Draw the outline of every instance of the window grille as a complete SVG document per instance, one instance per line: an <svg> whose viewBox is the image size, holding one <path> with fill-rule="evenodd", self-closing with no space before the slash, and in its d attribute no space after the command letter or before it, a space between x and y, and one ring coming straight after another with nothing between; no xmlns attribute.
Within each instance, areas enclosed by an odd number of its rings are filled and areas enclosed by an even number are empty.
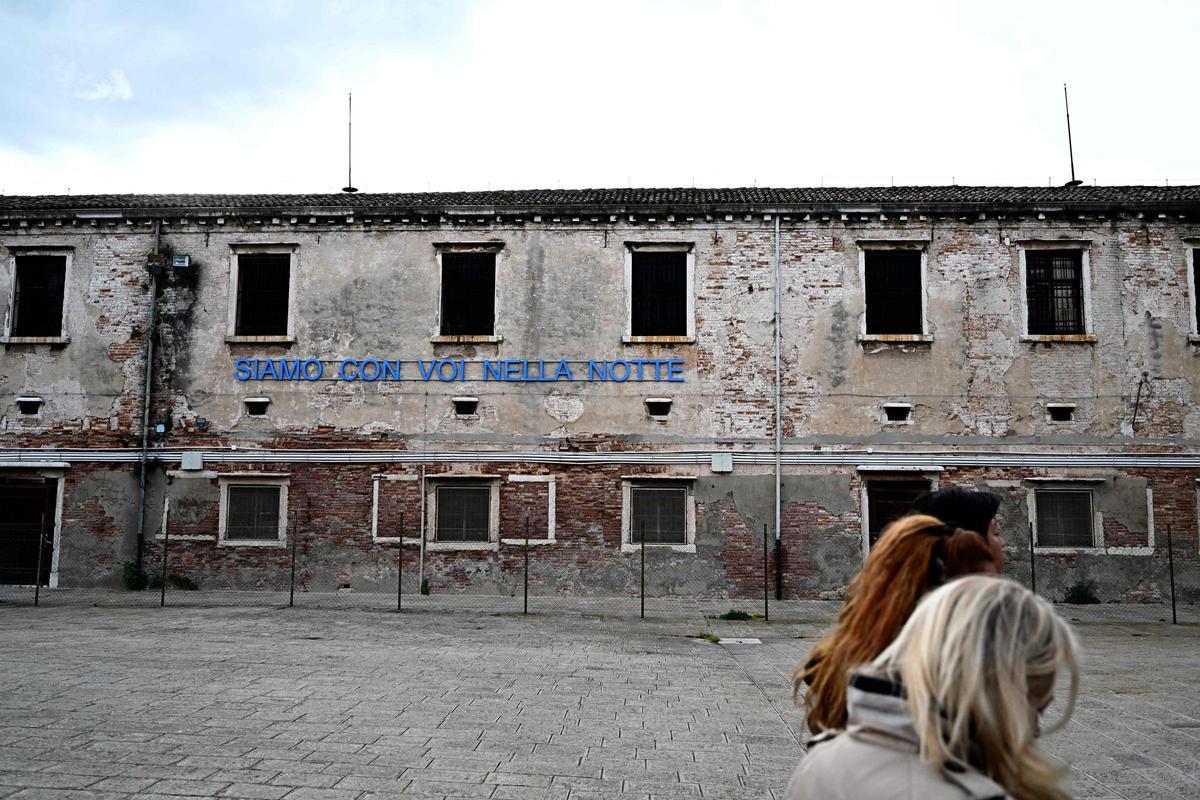
<svg viewBox="0 0 1200 800"><path fill-rule="evenodd" d="M885 528L895 520L910 513L915 499L930 491L931 486L929 481L925 479L902 480L880 480L867 482L867 492L868 542L870 547L874 546Z"/></svg>
<svg viewBox="0 0 1200 800"><path fill-rule="evenodd" d="M288 315L291 256L286 253L238 254L237 308L235 334L249 336L285 336L288 332Z"/></svg>
<svg viewBox="0 0 1200 800"><path fill-rule="evenodd" d="M489 542L490 535L491 487L487 485L451 486L438 486L436 492L436 542Z"/></svg>
<svg viewBox="0 0 1200 800"><path fill-rule="evenodd" d="M237 485L227 487L228 506L225 539L230 540L279 540L279 533L280 486L259 486Z"/></svg>
<svg viewBox="0 0 1200 800"><path fill-rule="evenodd" d="M62 256L17 256L16 261L16 276L13 299L13 319L11 335L22 337L57 337L62 335L63 309L65 285L66 258Z"/></svg>
<svg viewBox="0 0 1200 800"><path fill-rule="evenodd" d="M441 334L451 336L494 336L495 326L495 291L496 287L495 264L496 258L495 253L467 253L442 252Z"/></svg>
<svg viewBox="0 0 1200 800"><path fill-rule="evenodd" d="M1037 514L1037 545L1043 547L1094 547L1092 512L1092 493L1087 490L1038 490L1035 499Z"/></svg>
<svg viewBox="0 0 1200 800"><path fill-rule="evenodd" d="M1026 251L1026 287L1028 318L1028 333L1034 335L1068 335L1085 333L1083 299L1082 250L1045 250L1041 251Z"/></svg>
<svg viewBox="0 0 1200 800"><path fill-rule="evenodd" d="M632 486L630 490L630 521L631 525L630 534L631 544L641 544L644 530L646 544L672 544L687 545L686 518L687 489L683 487L666 487Z"/></svg>
<svg viewBox="0 0 1200 800"><path fill-rule="evenodd" d="M649 251L634 251L632 255L631 300L631 336L684 336L688 335L687 312L687 253L680 251L659 252Z"/></svg>
<svg viewBox="0 0 1200 800"><path fill-rule="evenodd" d="M1192 250L1192 284L1194 292L1200 292L1200 248ZM1200 332L1200 297L1194 297L1193 302L1195 317L1196 332Z"/></svg>
<svg viewBox="0 0 1200 800"><path fill-rule="evenodd" d="M866 334L923 334L921 278L921 252L916 250L865 250L865 274Z"/></svg>

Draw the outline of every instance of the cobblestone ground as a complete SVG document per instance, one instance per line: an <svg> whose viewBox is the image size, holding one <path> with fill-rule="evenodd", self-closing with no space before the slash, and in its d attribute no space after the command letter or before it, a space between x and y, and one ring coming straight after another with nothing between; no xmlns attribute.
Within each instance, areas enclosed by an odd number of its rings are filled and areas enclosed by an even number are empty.
<svg viewBox="0 0 1200 800"><path fill-rule="evenodd" d="M479 798L778 798L801 752L802 720L790 701L786 675L822 631L820 624L727 623L697 614L647 621L581 617L301 610L85 608L0 608L0 798L175 798L183 796L351 800L385 796ZM1083 702L1071 727L1045 740L1050 750L1071 764L1074 793L1085 798L1200 798L1200 627L1090 622L1079 627L1089 655ZM690 636L707 631L728 637L759 636L761 644L716 644Z"/></svg>

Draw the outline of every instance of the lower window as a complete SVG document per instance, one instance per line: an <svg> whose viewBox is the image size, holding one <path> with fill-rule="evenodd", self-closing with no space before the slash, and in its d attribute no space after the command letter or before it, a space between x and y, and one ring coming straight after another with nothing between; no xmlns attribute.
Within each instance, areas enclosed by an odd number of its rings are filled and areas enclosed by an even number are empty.
<svg viewBox="0 0 1200 800"><path fill-rule="evenodd" d="M1090 548L1095 546L1092 506L1092 492L1088 490L1047 489L1035 491L1036 519L1036 543L1038 547Z"/></svg>
<svg viewBox="0 0 1200 800"><path fill-rule="evenodd" d="M928 479L898 479L896 480L872 480L866 482L867 527L868 547L873 548L885 528L895 520L910 513L915 500L932 489Z"/></svg>
<svg viewBox="0 0 1200 800"><path fill-rule="evenodd" d="M435 542L470 542L485 543L491 540L491 521L492 489L489 484L457 484L436 486L436 517Z"/></svg>
<svg viewBox="0 0 1200 800"><path fill-rule="evenodd" d="M283 545L286 538L287 479L269 482L254 478L247 480L222 480L219 541L224 544L255 545Z"/></svg>
<svg viewBox="0 0 1200 800"><path fill-rule="evenodd" d="M626 547L638 548L644 543L648 546L672 546L678 548L694 548L695 530L695 519L691 482L686 480L658 481L627 481L624 488L625 513L623 520L623 542Z"/></svg>

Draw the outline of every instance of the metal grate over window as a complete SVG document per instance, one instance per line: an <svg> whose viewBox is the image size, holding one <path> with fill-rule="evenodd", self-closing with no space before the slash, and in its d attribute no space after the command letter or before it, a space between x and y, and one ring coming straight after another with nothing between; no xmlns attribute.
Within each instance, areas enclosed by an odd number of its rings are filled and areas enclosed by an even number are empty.
<svg viewBox="0 0 1200 800"><path fill-rule="evenodd" d="M254 336L285 336L288 332L288 315L291 256L286 253L238 254L237 310L236 314L235 335Z"/></svg>
<svg viewBox="0 0 1200 800"><path fill-rule="evenodd" d="M684 336L688 335L687 314L687 253L679 251L663 252L633 251L632 256L632 269L631 336Z"/></svg>
<svg viewBox="0 0 1200 800"><path fill-rule="evenodd" d="M646 544L687 544L686 519L687 490L683 487L666 487L632 486L630 493L631 510L630 519L631 526L630 535L632 544L641 544L644 530Z"/></svg>
<svg viewBox="0 0 1200 800"><path fill-rule="evenodd" d="M1043 547L1094 547L1092 516L1092 493L1088 490L1037 490L1036 495L1037 521L1037 545Z"/></svg>
<svg viewBox="0 0 1200 800"><path fill-rule="evenodd" d="M875 480L867 482L867 498L868 540L869 546L873 547L886 527L895 520L910 513L914 501L922 495L930 491L931 485L929 481L924 479Z"/></svg>
<svg viewBox="0 0 1200 800"><path fill-rule="evenodd" d="M1083 299L1082 250L1054 250L1034 251L1026 251L1026 287L1029 335L1068 335L1085 333Z"/></svg>
<svg viewBox="0 0 1200 800"><path fill-rule="evenodd" d="M1194 291L1200 292L1200 248L1192 249L1192 284ZM1200 332L1200 297L1193 298L1194 309L1196 317L1195 322L1197 332Z"/></svg>
<svg viewBox="0 0 1200 800"><path fill-rule="evenodd" d="M63 309L65 285L66 258L62 256L31 256L16 256L16 276L13 299L13 322L10 335L32 337L57 337L62 335Z"/></svg>
<svg viewBox="0 0 1200 800"><path fill-rule="evenodd" d="M495 326L495 295L496 283L495 266L496 258L495 253L468 253L442 252L441 334L451 336L494 336Z"/></svg>
<svg viewBox="0 0 1200 800"><path fill-rule="evenodd" d="M226 540L250 541L279 540L279 518L281 486L228 486L228 507L226 527Z"/></svg>
<svg viewBox="0 0 1200 800"><path fill-rule="evenodd" d="M491 489L487 484L463 486L438 486L436 492L436 542L487 542L490 538L490 525Z"/></svg>
<svg viewBox="0 0 1200 800"><path fill-rule="evenodd" d="M893 250L865 250L865 275L866 331L867 335L884 334L922 334L921 251L897 249Z"/></svg>

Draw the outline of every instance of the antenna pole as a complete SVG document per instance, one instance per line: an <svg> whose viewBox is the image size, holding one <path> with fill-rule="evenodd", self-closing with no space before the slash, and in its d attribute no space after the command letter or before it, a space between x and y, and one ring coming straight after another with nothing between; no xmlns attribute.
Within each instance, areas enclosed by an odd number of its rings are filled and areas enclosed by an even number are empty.
<svg viewBox="0 0 1200 800"><path fill-rule="evenodd" d="M1071 179L1067 186L1079 186L1082 182L1076 179L1073 157L1073 146L1070 121L1068 92L1066 82L1063 86L1064 92L1064 100L1068 137Z"/></svg>
<svg viewBox="0 0 1200 800"><path fill-rule="evenodd" d="M347 184L341 191L348 193L353 193L358 191L353 185L352 178L352 92L348 92L348 177Z"/></svg>

